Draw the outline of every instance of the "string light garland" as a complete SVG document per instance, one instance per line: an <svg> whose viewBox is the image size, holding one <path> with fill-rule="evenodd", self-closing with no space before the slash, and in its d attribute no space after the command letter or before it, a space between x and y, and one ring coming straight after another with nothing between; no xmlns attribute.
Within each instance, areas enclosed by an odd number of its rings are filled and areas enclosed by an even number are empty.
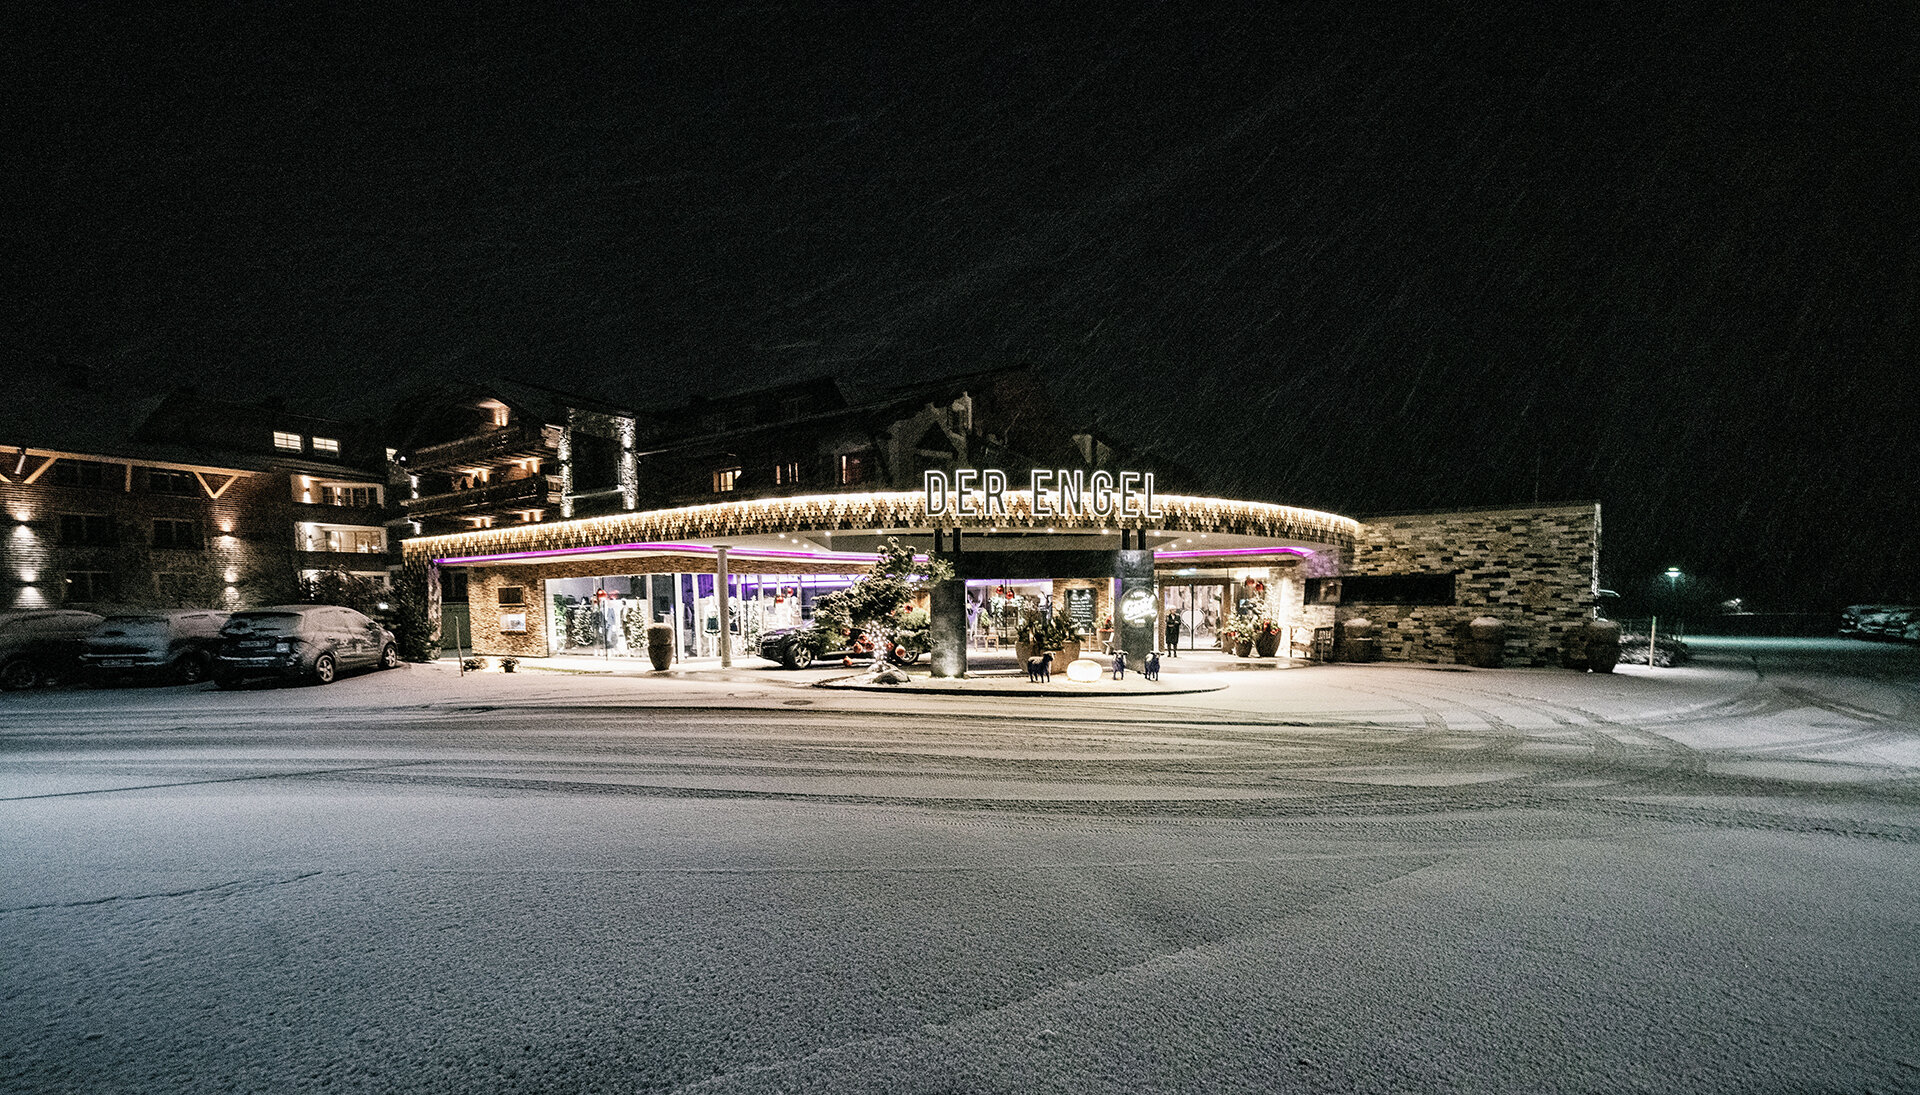
<svg viewBox="0 0 1920 1095"><path fill-rule="evenodd" d="M548 556L696 547L685 542L783 534L881 531L930 532L936 527L978 531L1047 531L1091 534L1115 528L1111 516L1048 513L1036 519L1031 492L1009 492L1005 514L928 517L923 491L828 494L739 500L405 539L401 544L406 558L442 561L454 565L526 560ZM1156 498L1163 515L1150 521L1154 532L1226 534L1351 548L1361 527L1354 519L1321 511L1269 503L1167 494ZM792 556L814 558L824 553L792 551ZM825 553L863 559L872 559L861 553ZM767 554L775 551L741 548L741 553ZM1282 548L1240 549L1270 553Z"/></svg>

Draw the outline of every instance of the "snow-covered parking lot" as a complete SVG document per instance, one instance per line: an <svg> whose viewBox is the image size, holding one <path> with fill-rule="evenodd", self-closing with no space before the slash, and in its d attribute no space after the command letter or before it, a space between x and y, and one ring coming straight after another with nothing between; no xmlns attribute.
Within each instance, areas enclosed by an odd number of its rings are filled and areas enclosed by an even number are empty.
<svg viewBox="0 0 1920 1095"><path fill-rule="evenodd" d="M1381 665L1233 674L1224 692L1041 702L1020 696L893 696L818 690L794 674L749 669L657 679L527 672L460 677L444 665L348 678L322 689L66 691L0 696L0 1086L7 1091L1593 1091L1920 1090L1920 651L1861 643L1715 640L1686 669L1623 668L1613 675Z"/></svg>

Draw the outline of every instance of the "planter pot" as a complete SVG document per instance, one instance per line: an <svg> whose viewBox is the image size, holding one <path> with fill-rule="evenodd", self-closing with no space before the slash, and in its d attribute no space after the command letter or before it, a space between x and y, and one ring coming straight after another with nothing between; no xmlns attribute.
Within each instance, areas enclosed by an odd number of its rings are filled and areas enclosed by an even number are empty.
<svg viewBox="0 0 1920 1095"><path fill-rule="evenodd" d="M1274 656L1278 649L1280 640L1279 632L1259 634L1254 641L1254 646L1258 656L1263 658Z"/></svg>
<svg viewBox="0 0 1920 1095"><path fill-rule="evenodd" d="M1056 654L1056 665L1063 667L1070 664L1081 657L1081 641L1074 640L1063 644Z"/></svg>
<svg viewBox="0 0 1920 1095"><path fill-rule="evenodd" d="M1014 648L1015 657L1020 666L1024 667L1035 654L1033 644L1025 642L1016 641Z"/></svg>
<svg viewBox="0 0 1920 1095"><path fill-rule="evenodd" d="M1251 640L1241 640L1236 644L1234 652L1240 657L1248 657L1252 655L1254 645Z"/></svg>
<svg viewBox="0 0 1920 1095"><path fill-rule="evenodd" d="M648 657L654 670L663 671L669 668L672 660L673 632L672 626L667 624L648 625L646 633Z"/></svg>

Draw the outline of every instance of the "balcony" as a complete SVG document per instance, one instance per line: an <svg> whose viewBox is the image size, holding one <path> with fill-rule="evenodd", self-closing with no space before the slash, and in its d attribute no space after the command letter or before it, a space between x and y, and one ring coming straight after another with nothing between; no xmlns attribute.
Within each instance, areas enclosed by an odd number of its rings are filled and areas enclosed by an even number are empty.
<svg viewBox="0 0 1920 1095"><path fill-rule="evenodd" d="M532 458L551 458L557 452L561 427L536 424L523 424L500 428L481 434L414 450L407 455L407 470L416 473L460 466L489 467L512 460Z"/></svg>
<svg viewBox="0 0 1920 1095"><path fill-rule="evenodd" d="M557 476L536 475L520 479L499 482L471 489L401 500L401 504L410 518L503 510L544 508L559 505L559 484Z"/></svg>

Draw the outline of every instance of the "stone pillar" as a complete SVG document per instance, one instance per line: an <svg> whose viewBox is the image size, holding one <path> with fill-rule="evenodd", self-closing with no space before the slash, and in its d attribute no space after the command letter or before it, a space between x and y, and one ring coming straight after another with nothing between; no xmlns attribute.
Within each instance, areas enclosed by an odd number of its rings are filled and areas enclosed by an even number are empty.
<svg viewBox="0 0 1920 1095"><path fill-rule="evenodd" d="M938 678L957 678L966 676L966 585L964 579L955 578L933 584L930 593L930 610L929 641L931 656L931 676Z"/></svg>
<svg viewBox="0 0 1920 1095"><path fill-rule="evenodd" d="M954 565L956 578L934 584L930 590L929 621L929 644L932 676L938 678L960 678L966 676L967 617L966 612L966 584L961 567L961 532L955 528L951 554L946 554L942 530L935 530L934 558L945 558Z"/></svg>
<svg viewBox="0 0 1920 1095"><path fill-rule="evenodd" d="M715 588L718 623L718 646L721 668L731 668L731 620L728 558L729 547L721 544L717 549L716 584Z"/></svg>
<svg viewBox="0 0 1920 1095"><path fill-rule="evenodd" d="M1115 607L1117 641L1125 652L1127 665L1132 671L1143 671L1146 657L1155 647L1158 602L1154 568L1154 553L1150 550L1124 550L1116 552L1115 575L1120 581L1119 603Z"/></svg>

